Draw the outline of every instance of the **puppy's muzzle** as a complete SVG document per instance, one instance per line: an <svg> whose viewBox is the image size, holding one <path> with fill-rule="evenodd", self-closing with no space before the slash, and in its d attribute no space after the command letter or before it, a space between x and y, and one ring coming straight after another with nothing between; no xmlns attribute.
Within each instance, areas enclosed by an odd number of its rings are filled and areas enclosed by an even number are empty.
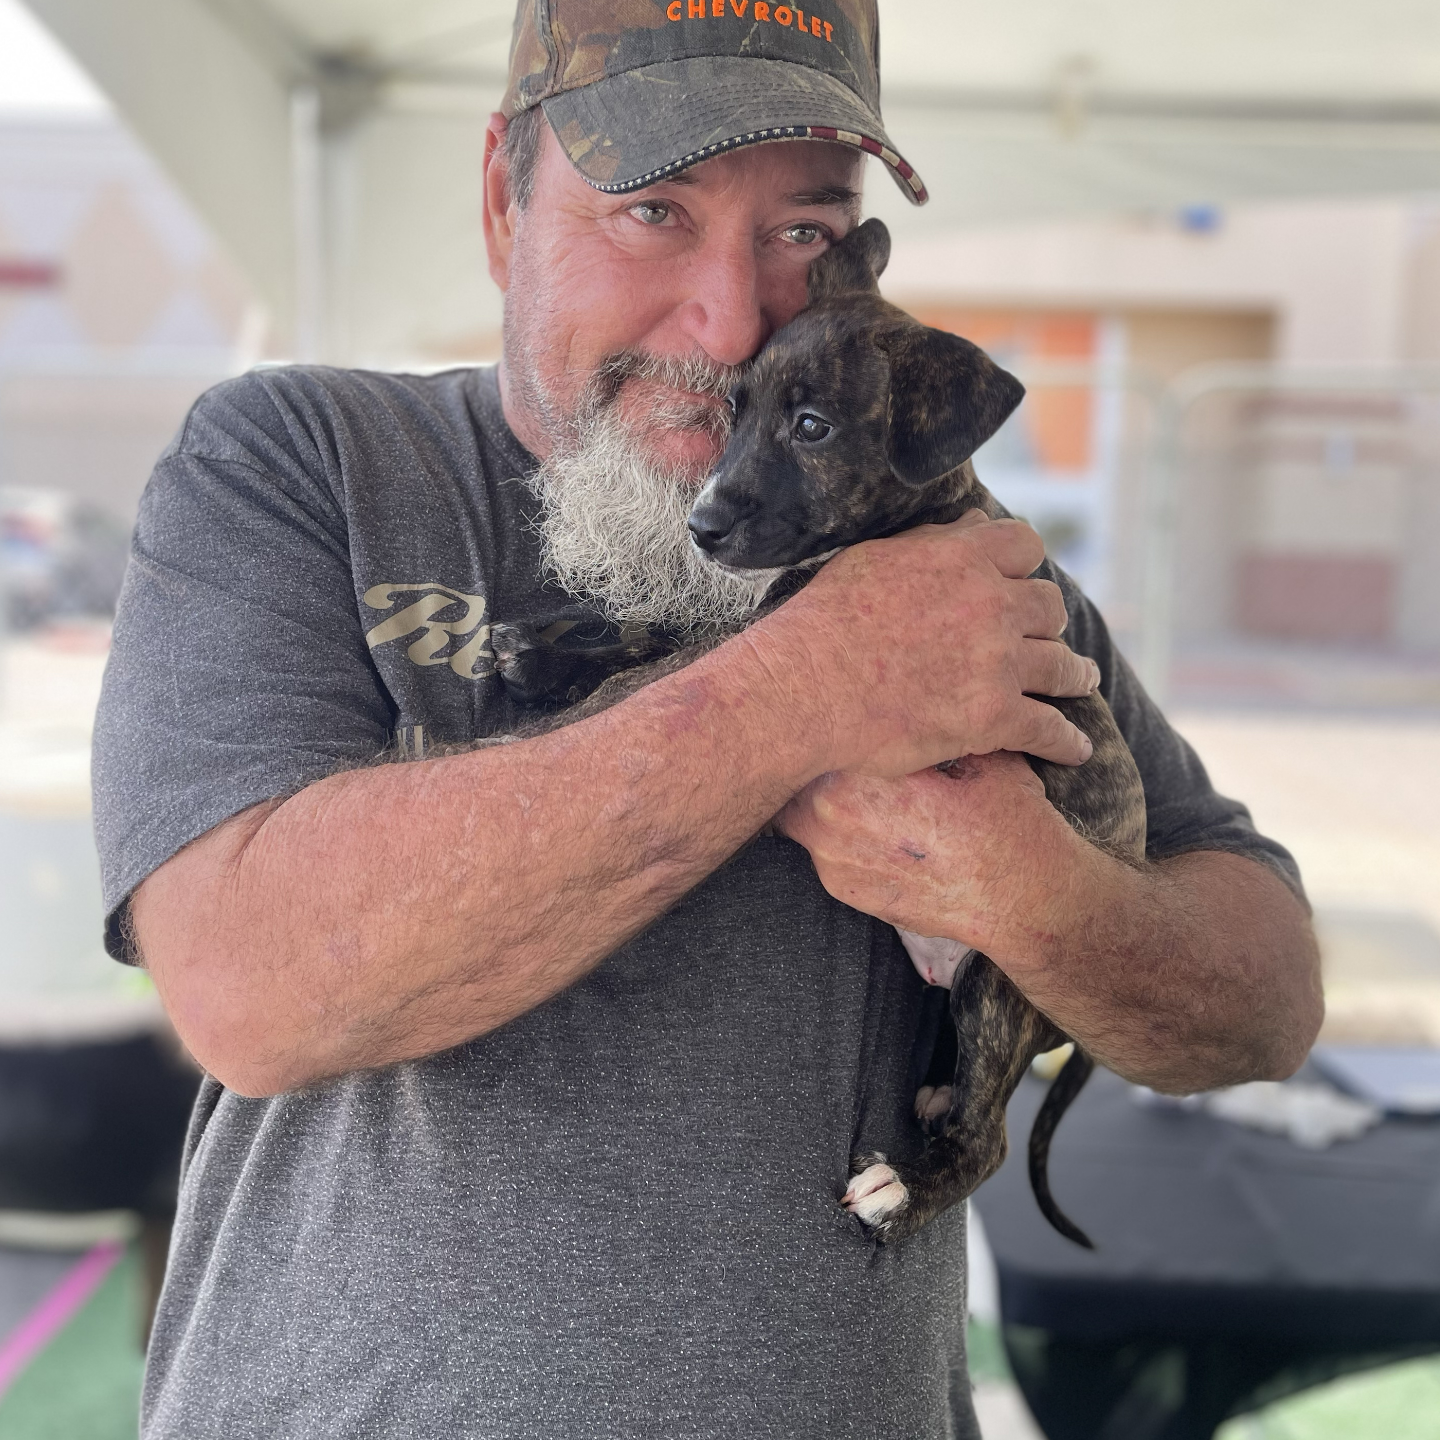
<svg viewBox="0 0 1440 1440"><path fill-rule="evenodd" d="M715 554L738 527L756 508L753 502L747 505L720 498L702 498L692 510L688 519L688 528L696 546L709 555Z"/></svg>

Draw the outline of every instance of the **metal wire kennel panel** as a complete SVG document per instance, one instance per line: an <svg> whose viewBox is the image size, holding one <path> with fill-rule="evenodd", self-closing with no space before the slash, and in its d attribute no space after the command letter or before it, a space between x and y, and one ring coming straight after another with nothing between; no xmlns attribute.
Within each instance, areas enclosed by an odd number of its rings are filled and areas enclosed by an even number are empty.
<svg viewBox="0 0 1440 1440"><path fill-rule="evenodd" d="M1440 706L1440 370L1435 367L1352 371L1286 371L1268 366L1206 366L1185 374L1167 391L1151 467L1150 569L1155 581L1151 663L1164 684L1183 697L1374 707Z"/></svg>
<svg viewBox="0 0 1440 1440"><path fill-rule="evenodd" d="M1004 427L974 458L979 477L1009 510L1035 526L1045 540L1048 556L1074 577L1101 610L1121 650L1147 675L1152 669L1148 651L1155 645L1145 626L1153 518L1151 488L1164 393L1158 379L1124 362L1123 353L1107 355L1103 343L1097 363L1023 362L1012 366L1027 387L1026 399Z"/></svg>

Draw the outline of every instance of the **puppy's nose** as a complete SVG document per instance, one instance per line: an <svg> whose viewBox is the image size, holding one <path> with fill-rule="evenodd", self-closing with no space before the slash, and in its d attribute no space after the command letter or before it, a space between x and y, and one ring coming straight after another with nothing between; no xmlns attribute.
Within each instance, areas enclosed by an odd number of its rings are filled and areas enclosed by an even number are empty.
<svg viewBox="0 0 1440 1440"><path fill-rule="evenodd" d="M692 509L688 521L688 527L696 545L707 553L713 552L732 531L740 518L739 511L732 505L712 500L698 504Z"/></svg>

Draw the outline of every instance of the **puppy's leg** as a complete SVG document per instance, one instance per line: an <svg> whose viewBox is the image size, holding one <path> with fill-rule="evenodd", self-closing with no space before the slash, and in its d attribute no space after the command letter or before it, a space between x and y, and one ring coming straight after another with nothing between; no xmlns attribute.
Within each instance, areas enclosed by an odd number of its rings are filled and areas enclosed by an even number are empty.
<svg viewBox="0 0 1440 1440"><path fill-rule="evenodd" d="M890 1161L876 1153L855 1158L854 1175L841 1204L865 1222L877 1239L892 1241L908 1237L936 1215L966 1197L998 1169L1006 1154L1005 1106L1034 1056L1063 1041L1063 1034L1039 1013L988 958L977 953L959 970L951 996L951 1014L955 1024L957 1055L950 1107L942 1133L913 1161Z"/></svg>
<svg viewBox="0 0 1440 1440"><path fill-rule="evenodd" d="M914 1109L916 1118L927 1133L940 1134L951 1109L956 1058L956 1040L954 1027L947 1017L943 1024L923 1083L915 1096ZM957 973L976 952L971 948L953 940L923 936L899 928L900 939L918 973L927 984L951 990Z"/></svg>
<svg viewBox="0 0 1440 1440"><path fill-rule="evenodd" d="M1005 1108L1032 1058L1069 1038L1035 1009L988 958L972 953L959 964L950 998L957 1039L956 1067L947 1114L938 1119L943 1088L929 1076L917 1097L917 1117L931 1128L944 1127L916 1161L887 1163L884 1156L862 1156L855 1161L856 1173L842 1202L884 1241L906 1237L939 1212L969 1195L1000 1166L1006 1154ZM1085 837L1118 857L1137 864L1144 856L1145 812L1143 789L1135 763L1103 698L1057 701L1058 707L1093 740L1095 754L1082 768L1031 761L1046 786L1047 797ZM1058 1231L1082 1246L1090 1240L1062 1214L1050 1193L1047 1170L1049 1145L1056 1126L1094 1067L1079 1047L1043 1102L1030 1139L1029 1158L1032 1187L1043 1214ZM954 955L945 943L914 937L905 943L922 976Z"/></svg>
<svg viewBox="0 0 1440 1440"><path fill-rule="evenodd" d="M927 1070L915 1097L914 1110L917 1121L928 1134L942 1134L952 1106L953 1084L958 1062L957 1034L948 1007L940 1023Z"/></svg>
<svg viewBox="0 0 1440 1440"><path fill-rule="evenodd" d="M525 706L574 704L590 695L612 675L655 660L676 650L673 642L648 636L614 645L587 648L544 640L532 624L525 622L503 622L491 627L491 644L496 660L496 669L510 697Z"/></svg>

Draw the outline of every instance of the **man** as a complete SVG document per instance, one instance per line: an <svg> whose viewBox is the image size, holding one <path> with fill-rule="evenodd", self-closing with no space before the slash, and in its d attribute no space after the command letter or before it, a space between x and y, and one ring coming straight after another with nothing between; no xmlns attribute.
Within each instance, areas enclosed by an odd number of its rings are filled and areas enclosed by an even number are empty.
<svg viewBox="0 0 1440 1440"><path fill-rule="evenodd" d="M903 1245L876 1247L838 1204L856 1150L905 1153L922 1143L909 1111L938 1008L899 948L893 924L982 946L1040 1006L1122 1074L1176 1091L1292 1070L1319 1023L1314 950L1292 862L1211 788L1197 760L1149 704L1084 598L1029 575L1043 558L1034 532L1010 521L931 528L846 552L773 616L609 712L538 740L466 750L521 719L493 671L488 625L517 619L580 640L639 625L681 634L739 620L755 591L694 558L682 520L726 430L723 398L736 372L803 304L808 263L856 223L862 151L879 152L914 200L925 193L879 125L874 0L828 0L826 12L713 0L598 7L590 0L521 4L508 96L486 135L485 222L492 274L507 295L502 366L424 378L313 370L257 372L201 400L159 466L143 503L97 735L97 809L115 953L144 962L208 1079L191 1130L174 1251L151 1350L143 1429L157 1437L943 1435L974 1433L964 1363L964 1216L955 1210ZM1135 872L1085 845L1045 802L1020 751L1079 764L1088 742L1032 694L1084 694L1098 677L1138 757L1149 793L1152 865ZM987 756L961 785L927 767L959 755ZM785 837L751 839L776 815Z"/></svg>

